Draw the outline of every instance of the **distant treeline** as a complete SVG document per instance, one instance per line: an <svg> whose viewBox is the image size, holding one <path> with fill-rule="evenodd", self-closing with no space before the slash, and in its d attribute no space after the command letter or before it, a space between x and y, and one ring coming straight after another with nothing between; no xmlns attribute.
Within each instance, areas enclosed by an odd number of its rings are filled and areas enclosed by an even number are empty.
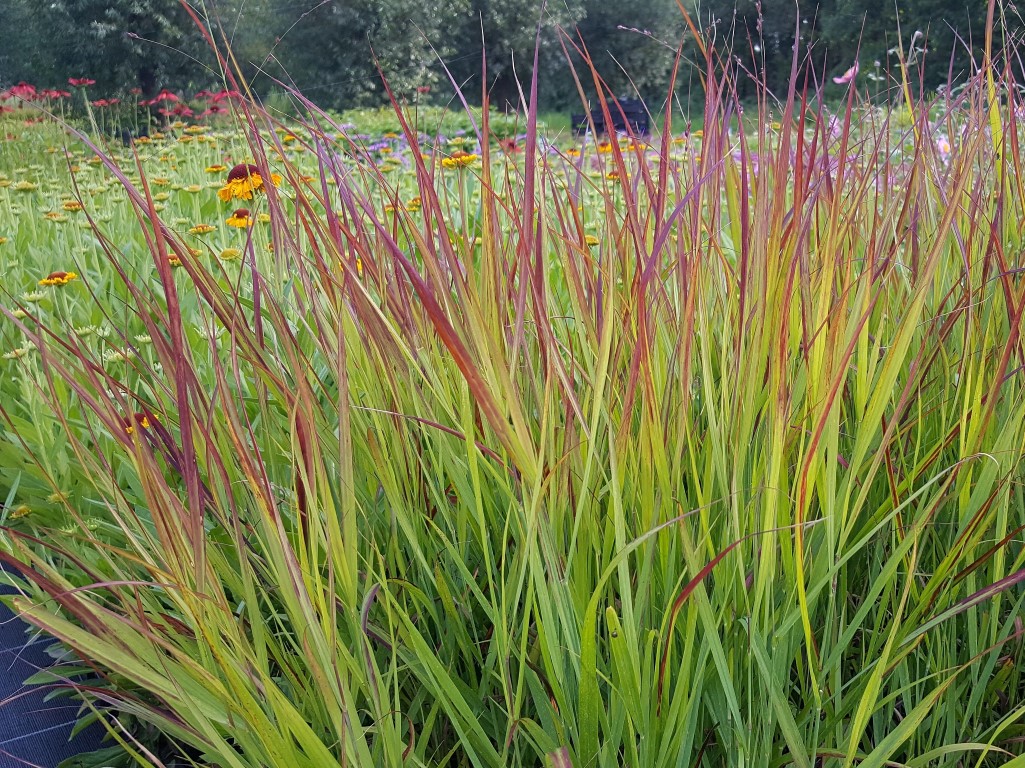
<svg viewBox="0 0 1025 768"><path fill-rule="evenodd" d="M378 65L401 98L440 102L452 97L451 77L474 103L480 103L482 63L486 61L489 91L496 106L519 102L518 83L529 84L536 40L540 39L539 85L543 109L571 109L581 102L570 64L576 67L586 97L596 90L575 45L582 43L613 94L638 94L660 107L678 49L684 54L676 96L683 100L698 95L697 48L681 8L685 9L705 40L714 40L717 52L728 53L753 82L739 87L754 92L753 78L763 78L773 91L786 89L795 43L804 68L828 83L858 61L860 84L886 91L901 48L915 63L916 85L928 91L965 78L982 53L988 0L824 0L796 4L791 0L644 0L622 3L606 0L552 0L545 5L532 0L191 0L194 11L214 27L218 37L230 40L233 53L257 92L267 95L288 82L322 106L341 108L379 104L386 100ZM42 87L64 86L68 78L94 78L96 96L113 96L135 88L150 97L164 87L179 90L209 88L220 80L213 55L186 9L172 0L1 0L0 25L6 36L0 51L0 89L24 80ZM996 7L996 51L1013 48L1022 23L1013 4L1001 0Z"/></svg>

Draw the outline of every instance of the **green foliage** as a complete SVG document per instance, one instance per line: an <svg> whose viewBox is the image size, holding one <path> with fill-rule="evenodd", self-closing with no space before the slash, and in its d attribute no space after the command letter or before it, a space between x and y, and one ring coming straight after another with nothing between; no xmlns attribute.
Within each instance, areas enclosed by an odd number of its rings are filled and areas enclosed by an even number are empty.
<svg viewBox="0 0 1025 768"><path fill-rule="evenodd" d="M676 51L683 44L683 65L676 99L699 95L703 64L695 41L676 0L616 4L600 0L567 0L542 6L534 0L367 0L283 2L272 0L194 0L191 7L213 26L219 44L229 43L244 76L258 94L282 93L278 80L298 88L318 103L338 109L387 104L378 65L400 98L423 103L448 93L450 75L472 103L481 104L483 62L492 104L502 109L521 107L520 85L532 78L535 43L540 47L539 104L548 109L579 109L580 97L570 68L587 71L576 47L585 45L596 70L615 95L641 95L658 111L662 108ZM982 50L988 3L953 0L824 0L808 5L779 0L688 0L682 5L721 55L737 58L749 75L737 84L741 99L755 98L759 82L778 94L788 88L795 43L804 75L808 61L836 76L857 61L872 78L872 92L898 97L900 52L920 73L925 92L964 81ZM150 96L158 87L207 88L219 82L207 45L178 0L53 0L6 0L0 6L0 24L17 31L0 52L0 85L28 79L42 86L60 85L71 75L97 79L97 92L106 97L138 85ZM1023 28L1017 9L1003 0L998 5L997 52ZM583 84L584 98L593 102L596 90L589 76Z"/></svg>
<svg viewBox="0 0 1025 768"><path fill-rule="evenodd" d="M203 68L197 57L207 61L211 58L204 48L199 31L180 3L163 0L55 0L40 5L38 12L45 20L45 34L52 40L61 40L64 44L51 48L56 70L72 77L88 77L97 81L98 88L107 93L119 92L130 87L139 87L145 96L151 96L166 83L190 83L202 76ZM203 80L211 78L208 72Z"/></svg>

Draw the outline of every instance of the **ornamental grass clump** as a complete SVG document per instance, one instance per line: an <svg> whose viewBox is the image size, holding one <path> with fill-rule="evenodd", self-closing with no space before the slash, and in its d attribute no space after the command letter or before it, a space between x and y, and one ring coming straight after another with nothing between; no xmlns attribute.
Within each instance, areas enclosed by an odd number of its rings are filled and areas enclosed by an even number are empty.
<svg viewBox="0 0 1025 768"><path fill-rule="evenodd" d="M444 153L411 152L408 176L387 172L328 115L293 92L307 119L286 128L317 168L312 176L284 148L273 117L245 99L236 113L260 168L272 158L283 179L263 186L268 225L241 230L231 259L198 257L158 213L149 186L101 155L133 204L152 265L138 271L96 223L109 276L86 271L78 282L124 359L113 364L47 316L5 320L37 354L15 360L22 397L3 408L11 441L2 466L9 493L5 560L29 579L13 606L32 624L61 639L91 678L76 684L121 751L150 766L181 759L208 766L782 766L1003 765L1023 754L1022 646L1025 410L1021 245L1025 182L1012 73L987 57L964 88L927 102L906 88L907 125L860 96L855 75L839 112L832 114L796 63L782 104L764 92L738 123L737 69L704 43L702 135L683 135L669 113L653 138L547 152L538 144L535 79L528 89L525 136L513 164L491 134L487 109L474 127L475 161L447 168ZM396 104L401 133L415 148L420 127ZM131 301L108 302L97 280L110 278ZM61 516L34 513L33 500L54 497ZM125 316L149 339L144 347L125 331ZM938 136L959 137L940 153Z"/></svg>

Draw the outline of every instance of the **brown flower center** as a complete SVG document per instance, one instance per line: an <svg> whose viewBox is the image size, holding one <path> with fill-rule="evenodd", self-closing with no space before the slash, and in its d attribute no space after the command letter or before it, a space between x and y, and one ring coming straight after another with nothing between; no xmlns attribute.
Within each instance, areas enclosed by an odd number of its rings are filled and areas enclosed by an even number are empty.
<svg viewBox="0 0 1025 768"><path fill-rule="evenodd" d="M227 179L229 182L247 178L260 173L258 167L252 164L238 164L231 169L228 174Z"/></svg>

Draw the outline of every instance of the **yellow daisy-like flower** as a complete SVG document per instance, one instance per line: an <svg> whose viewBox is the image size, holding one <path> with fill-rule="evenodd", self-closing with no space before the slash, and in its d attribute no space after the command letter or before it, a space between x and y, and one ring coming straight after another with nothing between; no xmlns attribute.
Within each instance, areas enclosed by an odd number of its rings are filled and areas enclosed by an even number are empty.
<svg viewBox="0 0 1025 768"><path fill-rule="evenodd" d="M207 234L216 230L215 226L203 223L192 226L188 231L189 233L195 235L200 235Z"/></svg>
<svg viewBox="0 0 1025 768"><path fill-rule="evenodd" d="M76 200L70 200L62 203L63 210L70 212L78 212L83 210L83 204Z"/></svg>
<svg viewBox="0 0 1025 768"><path fill-rule="evenodd" d="M449 169L460 168L464 168L479 159L478 154L457 151L448 157L442 159L441 163L443 167Z"/></svg>
<svg viewBox="0 0 1025 768"><path fill-rule="evenodd" d="M67 221L67 216L59 212L46 212L43 217L48 220L53 222L60 223Z"/></svg>
<svg viewBox="0 0 1025 768"><path fill-rule="evenodd" d="M575 158L581 156L581 150L576 148L571 148L566 151L566 155Z"/></svg>
<svg viewBox="0 0 1025 768"><path fill-rule="evenodd" d="M39 286L62 286L66 285L73 280L77 279L78 275L74 272L60 271L50 272L48 276L38 281Z"/></svg>
<svg viewBox="0 0 1025 768"><path fill-rule="evenodd" d="M270 223L271 219L270 215L266 213L261 213L257 215L257 220L261 223Z"/></svg>
<svg viewBox="0 0 1025 768"><path fill-rule="evenodd" d="M211 165L205 168L205 173L217 174L222 173L228 169L226 165L220 164L214 164L216 165Z"/></svg>
<svg viewBox="0 0 1025 768"><path fill-rule="evenodd" d="M219 258L226 261L230 261L235 260L241 257L242 251L237 248L224 248L218 255Z"/></svg>
<svg viewBox="0 0 1025 768"><path fill-rule="evenodd" d="M157 177L152 179L152 183L157 186L166 186L170 184L170 179L163 177Z"/></svg>
<svg viewBox="0 0 1025 768"><path fill-rule="evenodd" d="M600 243L599 238L593 235L587 234L584 239L586 245L590 248L596 247Z"/></svg>
<svg viewBox="0 0 1025 768"><path fill-rule="evenodd" d="M176 268L182 266L182 262L180 258L175 254L169 254L168 261L171 267Z"/></svg>
<svg viewBox="0 0 1025 768"><path fill-rule="evenodd" d="M254 192L264 189L264 181L255 165L249 164L240 164L232 168L227 177L225 185L219 190L218 195L222 201L228 202L234 199L240 199L249 200L253 199ZM280 184L282 177L277 174L271 174L271 182L275 187Z"/></svg>
<svg viewBox="0 0 1025 768"><path fill-rule="evenodd" d="M13 187L15 191L20 192L30 192L35 190L38 188L38 184L23 180L15 183Z"/></svg>
<svg viewBox="0 0 1025 768"><path fill-rule="evenodd" d="M406 205L406 210L412 212L416 212L420 210L422 206L422 201L420 196L416 196L409 201Z"/></svg>
<svg viewBox="0 0 1025 768"><path fill-rule="evenodd" d="M232 213L232 215L226 219L226 223L230 226L237 228L244 229L253 225L253 218L249 210L245 209L238 209Z"/></svg>

